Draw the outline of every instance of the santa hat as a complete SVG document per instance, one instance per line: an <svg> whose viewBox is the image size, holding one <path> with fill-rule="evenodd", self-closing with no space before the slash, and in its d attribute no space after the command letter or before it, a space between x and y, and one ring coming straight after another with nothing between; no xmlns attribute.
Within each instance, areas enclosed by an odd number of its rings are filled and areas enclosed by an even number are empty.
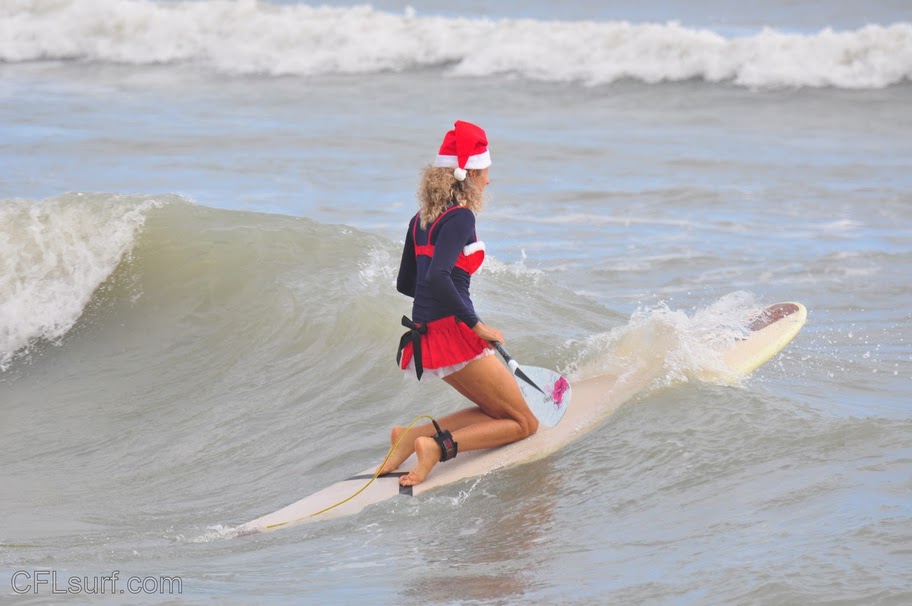
<svg viewBox="0 0 912 606"><path fill-rule="evenodd" d="M488 142L484 130L472 123L461 121L455 121L455 128L447 133L441 146L433 165L437 167L454 167L454 176L459 181L464 181L467 169L483 169L491 166L491 159L487 146Z"/></svg>

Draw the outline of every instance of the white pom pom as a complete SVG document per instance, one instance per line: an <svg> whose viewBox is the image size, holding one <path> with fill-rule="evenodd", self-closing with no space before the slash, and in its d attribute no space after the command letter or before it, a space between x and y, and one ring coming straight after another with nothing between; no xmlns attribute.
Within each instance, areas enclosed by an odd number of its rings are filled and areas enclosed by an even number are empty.
<svg viewBox="0 0 912 606"><path fill-rule="evenodd" d="M456 168L454 171L454 176L457 180L461 182L465 180L467 175L467 171L464 169L460 168Z"/></svg>

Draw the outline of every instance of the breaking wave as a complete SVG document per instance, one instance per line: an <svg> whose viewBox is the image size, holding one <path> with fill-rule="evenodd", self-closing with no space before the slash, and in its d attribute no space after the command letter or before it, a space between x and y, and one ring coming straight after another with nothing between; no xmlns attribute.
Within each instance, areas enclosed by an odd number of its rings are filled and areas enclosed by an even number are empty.
<svg viewBox="0 0 912 606"><path fill-rule="evenodd" d="M652 84L695 79L754 88L829 87L852 89L882 88L912 79L912 23L873 24L849 31L826 29L811 34L789 33L769 28L743 36L728 36L706 29L691 28L675 23L633 23L622 21L556 21L423 16L410 8L399 15L365 6L337 7L246 1L149 2L137 0L7 0L0 8L0 61L70 60L138 65L192 64L227 75L308 76L332 74L359 74L439 68L454 76L518 76L532 80L603 85L627 78Z"/></svg>

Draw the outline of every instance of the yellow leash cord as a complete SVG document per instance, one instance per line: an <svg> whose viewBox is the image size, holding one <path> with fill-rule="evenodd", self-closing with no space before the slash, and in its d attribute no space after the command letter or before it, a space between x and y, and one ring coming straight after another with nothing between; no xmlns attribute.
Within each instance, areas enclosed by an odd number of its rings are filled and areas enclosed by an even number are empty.
<svg viewBox="0 0 912 606"><path fill-rule="evenodd" d="M413 420L405 429L390 449L386 457L378 468L376 473L367 483L356 492L347 498L321 510L303 517L283 522L280 522L266 526L267 530L298 522L309 517L315 517L343 504L355 498L370 486L379 476L381 471L409 430L417 424L422 419L434 420L430 415L421 415Z"/></svg>

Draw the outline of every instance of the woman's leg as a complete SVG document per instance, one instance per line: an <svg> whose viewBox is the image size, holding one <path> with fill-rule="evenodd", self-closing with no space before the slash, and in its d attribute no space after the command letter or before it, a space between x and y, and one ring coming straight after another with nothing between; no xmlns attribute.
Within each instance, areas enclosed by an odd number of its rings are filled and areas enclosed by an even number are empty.
<svg viewBox="0 0 912 606"><path fill-rule="evenodd" d="M418 437L429 437L435 434L436 430L430 422L410 428L406 436L402 436L405 426L395 426L391 432L391 447L395 447L395 450L380 470L381 475L393 472L415 451L415 443ZM478 407L474 406L437 419L442 428L452 431L471 425L491 420L489 416Z"/></svg>
<svg viewBox="0 0 912 606"><path fill-rule="evenodd" d="M460 421L474 421L450 426L445 423L446 418L439 421L442 428L451 431L460 451L469 451L499 446L524 439L538 430L538 420L529 409L518 386L507 368L493 356L486 356L471 363L459 371L445 378L448 383L478 406L483 415L461 416ZM399 479L402 485L413 485L422 482L441 456L440 446L430 437L435 432L431 426L430 431L416 434L414 449L418 456L418 464L409 474Z"/></svg>

